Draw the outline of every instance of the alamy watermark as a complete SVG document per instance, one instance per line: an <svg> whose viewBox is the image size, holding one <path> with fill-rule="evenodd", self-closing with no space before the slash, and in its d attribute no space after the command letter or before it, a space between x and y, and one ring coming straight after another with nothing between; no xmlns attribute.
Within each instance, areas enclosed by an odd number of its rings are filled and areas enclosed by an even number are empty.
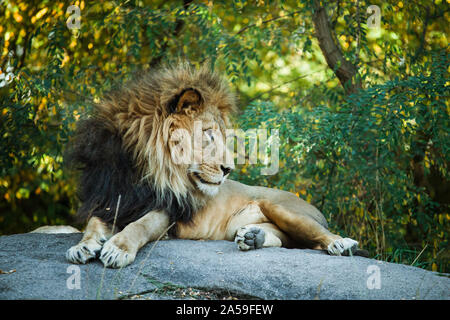
<svg viewBox="0 0 450 320"><path fill-rule="evenodd" d="M380 267L376 265L369 265L366 271L369 276L366 283L368 289L370 290L377 289L381 289L381 278Z"/></svg>
<svg viewBox="0 0 450 320"><path fill-rule="evenodd" d="M79 266L75 265L71 265L67 267L66 273L71 274L67 279L66 282L66 287L70 290L74 290L74 289L78 290L81 289L81 270Z"/></svg>
<svg viewBox="0 0 450 320"><path fill-rule="evenodd" d="M69 29L73 32L74 36L78 37L79 35L79 31L81 28L81 9L76 5L69 5L66 11L66 14L70 14L70 15L66 21L66 25L68 29Z"/></svg>
<svg viewBox="0 0 450 320"><path fill-rule="evenodd" d="M367 9L367 14L371 14L368 18L366 23L369 29L375 29L380 28L381 18L381 10L379 6L375 5L370 5Z"/></svg>
<svg viewBox="0 0 450 320"><path fill-rule="evenodd" d="M195 121L192 133L186 129L182 128L175 129L169 137L169 144L171 147L171 156L174 163L179 164L199 164L203 163L214 164L245 164L248 159L248 164L254 165L259 163L266 166L260 170L262 175L272 175L277 173L279 168L279 131L275 129L270 130L270 135L268 136L267 129L250 129L245 131L241 129L225 129L225 137L219 129L210 129L204 130L202 121ZM247 154L246 141L248 139L248 152Z"/></svg>

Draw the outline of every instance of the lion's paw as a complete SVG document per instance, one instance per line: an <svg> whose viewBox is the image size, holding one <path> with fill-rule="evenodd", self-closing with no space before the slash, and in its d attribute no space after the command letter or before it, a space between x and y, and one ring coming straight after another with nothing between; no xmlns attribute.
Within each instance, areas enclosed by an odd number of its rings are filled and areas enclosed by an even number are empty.
<svg viewBox="0 0 450 320"><path fill-rule="evenodd" d="M84 264L90 260L91 260L97 256L102 248L103 244L107 239L102 239L99 241L92 239L89 240L83 241L72 247L66 251L66 259L70 262L77 264Z"/></svg>
<svg viewBox="0 0 450 320"><path fill-rule="evenodd" d="M358 248L358 242L352 239L348 238L342 238L336 240L329 244L327 250L330 255L334 255L338 256L343 255L353 255L353 254Z"/></svg>
<svg viewBox="0 0 450 320"><path fill-rule="evenodd" d="M240 250L244 251L262 248L265 240L265 233L263 229L258 227L252 226L245 226L238 230L236 235L235 240Z"/></svg>
<svg viewBox="0 0 450 320"><path fill-rule="evenodd" d="M119 248L114 242L114 237L104 244L100 255L100 259L103 263L105 267L116 268L121 268L126 266L132 263L135 259L136 254L134 253L128 252Z"/></svg>

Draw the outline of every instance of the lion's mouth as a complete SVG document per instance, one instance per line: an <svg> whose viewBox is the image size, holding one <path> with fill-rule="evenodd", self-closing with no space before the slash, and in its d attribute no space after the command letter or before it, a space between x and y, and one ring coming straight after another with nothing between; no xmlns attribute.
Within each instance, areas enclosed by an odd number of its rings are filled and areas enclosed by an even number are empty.
<svg viewBox="0 0 450 320"><path fill-rule="evenodd" d="M202 178L198 172L194 172L195 177L197 177L201 183L206 184L215 185L219 185L223 182L214 182L208 181Z"/></svg>

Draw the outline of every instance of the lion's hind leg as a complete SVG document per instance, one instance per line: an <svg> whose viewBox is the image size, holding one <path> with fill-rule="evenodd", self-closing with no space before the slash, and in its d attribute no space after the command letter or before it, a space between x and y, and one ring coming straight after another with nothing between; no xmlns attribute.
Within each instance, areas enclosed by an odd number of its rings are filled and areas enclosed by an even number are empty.
<svg viewBox="0 0 450 320"><path fill-rule="evenodd" d="M84 264L90 260L96 258L99 254L104 244L111 235L111 231L107 225L97 217L92 217L89 221L86 227L83 237L80 242L76 245L67 250L66 255L67 260L73 263L80 264Z"/></svg>
<svg viewBox="0 0 450 320"><path fill-rule="evenodd" d="M280 205L274 204L267 200L260 200L258 202L262 212L270 220L279 228L295 241L304 244L310 244L306 246L313 249L320 249L325 250L331 255L351 255L358 251L358 242L349 238L344 238L329 231L322 225L312 218L306 215L298 213L294 213Z"/></svg>
<svg viewBox="0 0 450 320"><path fill-rule="evenodd" d="M235 240L240 250L245 251L267 247L280 247L289 242L287 238L277 227L270 223L262 223L260 224L250 224L242 227L236 232Z"/></svg>

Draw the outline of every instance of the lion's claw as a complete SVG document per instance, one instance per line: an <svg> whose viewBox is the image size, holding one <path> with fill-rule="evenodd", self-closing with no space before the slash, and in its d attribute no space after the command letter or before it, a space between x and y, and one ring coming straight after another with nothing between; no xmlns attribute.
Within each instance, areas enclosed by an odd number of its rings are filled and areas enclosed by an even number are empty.
<svg viewBox="0 0 450 320"><path fill-rule="evenodd" d="M330 255L338 255L336 256L345 255L353 255L353 254L358 248L358 242L350 238L341 238L343 239L338 239L329 244L327 250Z"/></svg>
<svg viewBox="0 0 450 320"><path fill-rule="evenodd" d="M121 249L115 245L112 238L104 244L102 251L101 249L100 259L106 267L117 268L121 268L126 266L132 263L135 258L135 254L126 251Z"/></svg>
<svg viewBox="0 0 450 320"><path fill-rule="evenodd" d="M93 259L97 257L102 248L102 243L92 239L87 241L80 243L72 247L66 251L66 259L73 263L80 264L84 264Z"/></svg>

